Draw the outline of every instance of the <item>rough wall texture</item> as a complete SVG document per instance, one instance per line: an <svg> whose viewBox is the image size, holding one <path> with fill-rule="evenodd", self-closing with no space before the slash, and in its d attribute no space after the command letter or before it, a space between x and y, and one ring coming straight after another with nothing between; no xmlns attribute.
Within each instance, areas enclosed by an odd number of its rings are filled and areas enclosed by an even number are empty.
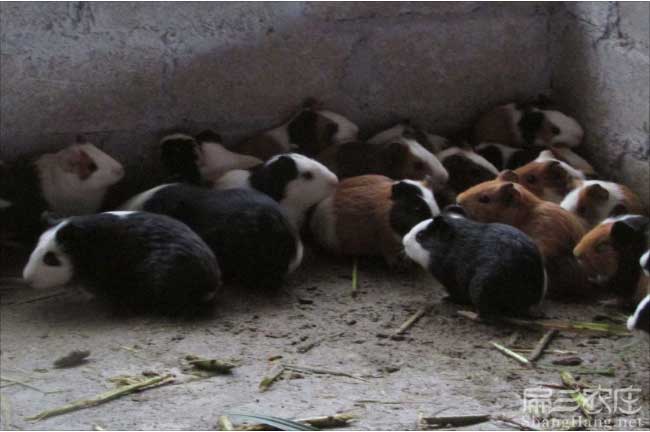
<svg viewBox="0 0 650 432"><path fill-rule="evenodd" d="M632 187L641 194L647 205L650 200L650 72L649 51L650 3L614 2L590 3L567 3L555 9L551 19L554 39L552 88L560 101L585 126L586 134L583 152L590 157L600 171Z"/></svg>
<svg viewBox="0 0 650 432"><path fill-rule="evenodd" d="M510 5L474 3L286 3L1 3L0 76L1 151L7 158L24 151L60 147L81 131L120 158L134 162L150 158L160 130L181 126L196 129L213 125L230 141L279 122L307 96L316 96L332 109L345 114L365 128L381 126L402 117L412 117L442 132L460 126L494 103L535 94L547 89L550 78L547 33L547 8L535 3Z"/></svg>
<svg viewBox="0 0 650 432"><path fill-rule="evenodd" d="M154 149L161 131L180 126L193 131L209 126L218 129L229 142L279 122L307 96L319 97L329 108L349 116L367 132L406 116L444 133L468 124L479 112L498 102L533 96L553 86L568 109L587 126L587 154L593 154L599 167L647 192L648 172L648 4L574 4L548 6L536 3L307 3L4 3L0 4L0 157L10 158L20 153L62 147L80 132L130 165L149 165L147 169L130 172L150 172L156 161Z"/></svg>

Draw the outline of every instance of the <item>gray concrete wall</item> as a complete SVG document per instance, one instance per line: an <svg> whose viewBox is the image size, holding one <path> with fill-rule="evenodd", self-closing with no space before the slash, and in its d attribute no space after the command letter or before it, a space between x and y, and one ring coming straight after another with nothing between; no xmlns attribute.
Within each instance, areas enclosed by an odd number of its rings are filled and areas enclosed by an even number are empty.
<svg viewBox="0 0 650 432"><path fill-rule="evenodd" d="M533 96L552 87L564 106L585 125L587 132L585 154L594 159L598 168L648 195L648 4L583 4L417 3L82 3L0 3L0 157L11 158L20 153L61 147L81 132L128 164L156 166L155 148L160 131L174 127L219 129L229 142L279 122L308 95L320 98L327 106L352 118L367 132L402 117L411 117L443 134L469 124L479 112L499 102Z"/></svg>
<svg viewBox="0 0 650 432"><path fill-rule="evenodd" d="M578 118L585 128L586 133L583 152L590 158L601 172L632 187L640 193L647 205L650 200L650 64L649 60L650 22L650 4L646 2L631 2L573 3L567 2L553 10L551 24L554 38L552 84L555 93L562 105Z"/></svg>
<svg viewBox="0 0 650 432"><path fill-rule="evenodd" d="M278 123L308 95L320 98L329 108L343 113L367 129L382 126L401 117L411 117L443 132L468 123L478 112L498 102L537 94L547 88L550 79L547 8L535 3L514 4L482 3L290 3L1 3L0 8L1 149L5 158L27 150L59 147L81 131L124 160L138 163L151 158L150 146L155 145L159 131L181 125L195 129L212 125L231 140Z"/></svg>

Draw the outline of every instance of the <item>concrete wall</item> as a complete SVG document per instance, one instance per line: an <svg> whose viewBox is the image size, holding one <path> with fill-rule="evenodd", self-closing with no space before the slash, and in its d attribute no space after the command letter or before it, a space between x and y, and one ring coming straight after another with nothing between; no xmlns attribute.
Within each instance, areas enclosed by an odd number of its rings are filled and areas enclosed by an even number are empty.
<svg viewBox="0 0 650 432"><path fill-rule="evenodd" d="M647 205L650 200L650 64L649 60L650 22L650 4L646 2L567 3L552 10L552 28L554 38L552 87L562 106L566 107L585 127L586 133L583 151L601 172L632 187L640 193Z"/></svg>
<svg viewBox="0 0 650 432"><path fill-rule="evenodd" d="M0 3L0 157L10 158L20 153L62 147L80 132L128 164L156 166L155 148L160 131L176 127L198 130L208 126L218 129L230 142L279 122L307 96L316 96L332 109L349 116L368 132L403 117L412 117L442 134L468 124L479 112L498 102L530 97L553 87L563 103L587 128L586 154L594 157L598 168L634 185L648 196L648 4L584 4L416 3L90 3L66 3ZM132 176L144 171L130 169Z"/></svg>
<svg viewBox="0 0 650 432"><path fill-rule="evenodd" d="M232 140L283 120L306 96L316 96L332 109L343 113L365 128L381 127L401 117L411 117L443 132L469 122L477 113L495 103L536 94L546 89L550 79L547 8L534 3L504 5L495 3L289 3L0 3L0 94L0 152L5 158L29 150L60 147L81 131L122 159L137 163L151 158L150 147L156 144L160 130L181 126L197 129L213 126Z"/></svg>

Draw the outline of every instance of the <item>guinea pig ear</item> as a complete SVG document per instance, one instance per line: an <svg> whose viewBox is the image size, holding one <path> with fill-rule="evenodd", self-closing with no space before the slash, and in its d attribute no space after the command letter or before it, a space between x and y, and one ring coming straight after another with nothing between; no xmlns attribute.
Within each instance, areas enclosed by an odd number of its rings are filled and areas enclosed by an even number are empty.
<svg viewBox="0 0 650 432"><path fill-rule="evenodd" d="M507 204L505 205L510 205L514 204L518 200L520 196L520 192L516 189L514 183L509 182L504 184L499 188L498 195L502 203Z"/></svg>
<svg viewBox="0 0 650 432"><path fill-rule="evenodd" d="M567 172L558 160L551 160L546 162L543 167L543 171L552 177L563 178L567 177Z"/></svg>
<svg viewBox="0 0 650 432"><path fill-rule="evenodd" d="M400 181L393 184L391 190L391 199L394 201L401 199L418 196L418 189L413 185L403 181Z"/></svg>
<svg viewBox="0 0 650 432"><path fill-rule="evenodd" d="M73 146L61 151L58 156L59 165L65 173L66 172L75 174L82 180L86 180L98 168L93 159L79 146Z"/></svg>
<svg viewBox="0 0 650 432"><path fill-rule="evenodd" d="M314 111L306 109L303 109L296 117L292 119L287 128L290 140L299 145L303 145L314 138L314 134L318 118L318 114Z"/></svg>
<svg viewBox="0 0 650 432"><path fill-rule="evenodd" d="M609 191L600 185L598 184L594 184L587 187L587 196L594 200L605 201L609 199Z"/></svg>
<svg viewBox="0 0 650 432"><path fill-rule="evenodd" d="M445 207L444 206L443 213L451 213L457 215L464 216L462 217L467 217L466 211L465 210L461 205L457 204L450 204Z"/></svg>
<svg viewBox="0 0 650 432"><path fill-rule="evenodd" d="M619 243L628 243L640 239L644 239L645 235L644 234L650 222L650 218L643 216L636 216L628 218L615 222L612 227L610 235L613 240Z"/></svg>
<svg viewBox="0 0 650 432"><path fill-rule="evenodd" d="M518 182L519 178L518 174L511 170L504 170L498 175L497 179L502 181L509 182Z"/></svg>
<svg viewBox="0 0 650 432"><path fill-rule="evenodd" d="M195 140L199 142L204 142L221 143L222 139L220 135L214 131L209 129L208 129L201 132L197 135L196 134Z"/></svg>

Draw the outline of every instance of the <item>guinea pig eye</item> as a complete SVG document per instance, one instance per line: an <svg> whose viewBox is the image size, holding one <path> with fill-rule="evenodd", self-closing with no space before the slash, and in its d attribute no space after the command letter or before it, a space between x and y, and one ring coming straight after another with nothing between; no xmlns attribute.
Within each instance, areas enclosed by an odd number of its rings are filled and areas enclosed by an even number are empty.
<svg viewBox="0 0 650 432"><path fill-rule="evenodd" d="M584 215L586 212L586 207L584 206L579 206L577 210L577 211L579 215Z"/></svg>
<svg viewBox="0 0 650 432"><path fill-rule="evenodd" d="M314 176L312 172L311 171L307 171L301 174L302 178L304 178L306 180L310 180L314 178Z"/></svg>
<svg viewBox="0 0 650 432"><path fill-rule="evenodd" d="M526 181L527 182L532 184L536 183L537 180L535 175L530 174L528 175L527 175L525 179Z"/></svg>
<svg viewBox="0 0 650 432"><path fill-rule="evenodd" d="M490 202L490 197L486 195L481 195L478 200L481 203L486 204Z"/></svg>
<svg viewBox="0 0 650 432"><path fill-rule="evenodd" d="M558 127L554 126L555 127L552 127L551 131L553 135L559 135L560 133L560 129Z"/></svg>
<svg viewBox="0 0 650 432"><path fill-rule="evenodd" d="M422 242L424 240L425 234L425 230L420 230L416 235L416 239L418 242Z"/></svg>
<svg viewBox="0 0 650 432"><path fill-rule="evenodd" d="M56 254L50 251L45 254L43 258L43 263L48 266L59 266L61 265L61 261L59 259L56 255Z"/></svg>

